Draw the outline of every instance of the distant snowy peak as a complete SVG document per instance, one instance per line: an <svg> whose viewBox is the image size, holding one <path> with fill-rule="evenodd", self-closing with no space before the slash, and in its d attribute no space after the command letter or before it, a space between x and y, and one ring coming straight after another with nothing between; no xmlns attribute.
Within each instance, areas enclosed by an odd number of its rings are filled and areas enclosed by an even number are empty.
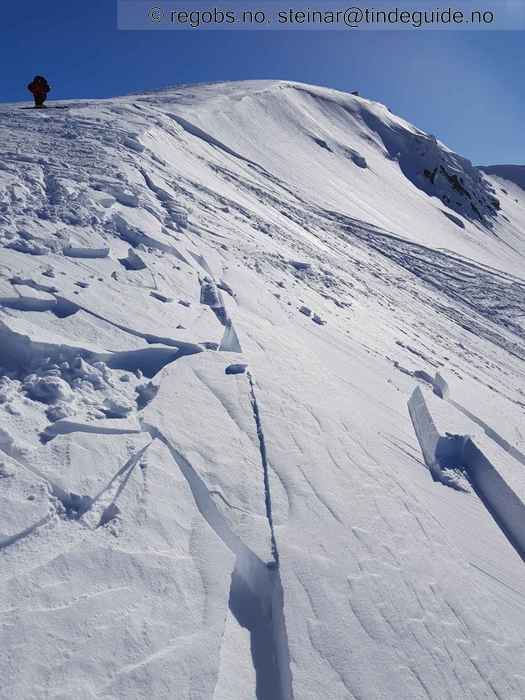
<svg viewBox="0 0 525 700"><path fill-rule="evenodd" d="M500 164L502 165L482 166L477 167L479 170L490 175L504 179L512 182L525 191L525 165L516 165Z"/></svg>

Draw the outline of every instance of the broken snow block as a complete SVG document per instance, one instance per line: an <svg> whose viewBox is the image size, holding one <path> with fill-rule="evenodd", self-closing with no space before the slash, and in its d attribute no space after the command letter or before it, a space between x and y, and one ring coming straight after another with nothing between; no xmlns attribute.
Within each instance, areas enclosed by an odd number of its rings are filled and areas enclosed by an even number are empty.
<svg viewBox="0 0 525 700"><path fill-rule="evenodd" d="M184 208L170 200L165 205L170 215L173 222L183 228L187 227L188 223L188 212Z"/></svg>
<svg viewBox="0 0 525 700"><path fill-rule="evenodd" d="M425 370L416 370L412 373L414 377L432 385L433 384L433 380L432 376L428 374Z"/></svg>
<svg viewBox="0 0 525 700"><path fill-rule="evenodd" d="M325 140L316 137L312 137L313 141L326 150L330 151L328 152L333 152L332 150Z"/></svg>
<svg viewBox="0 0 525 700"><path fill-rule="evenodd" d="M100 520L97 527L101 527L103 526L112 520L114 520L121 512L119 508L116 503L112 502L106 507L101 515Z"/></svg>
<svg viewBox="0 0 525 700"><path fill-rule="evenodd" d="M150 296L164 303L169 303L173 301L173 298L164 295L158 292L152 291L151 290L150 295Z"/></svg>
<svg viewBox="0 0 525 700"><path fill-rule="evenodd" d="M353 151L351 155L351 159L354 164L363 169L367 169L367 163L366 159L357 152Z"/></svg>
<svg viewBox="0 0 525 700"><path fill-rule="evenodd" d="M225 281L221 279L219 283L217 285L218 289L224 291L228 294L233 298L235 298L235 294L232 289Z"/></svg>
<svg viewBox="0 0 525 700"><path fill-rule="evenodd" d="M139 135L131 133L129 135L122 138L122 144L134 151L135 151L140 153L144 151L145 147L139 140ZM128 206L137 206L136 204L132 203ZM130 201L135 202L135 198Z"/></svg>
<svg viewBox="0 0 525 700"><path fill-rule="evenodd" d="M65 402L59 400L59 402L50 406L46 411L46 416L50 422L55 422L62 419L72 415L74 410L72 406Z"/></svg>
<svg viewBox="0 0 525 700"><path fill-rule="evenodd" d="M109 256L110 250L108 247L98 248L91 248L75 246L67 246L63 248L63 255L67 257L91 259L105 258Z"/></svg>
<svg viewBox="0 0 525 700"><path fill-rule="evenodd" d="M449 389L448 384L444 378L437 372L433 381L432 380L433 392L434 394L443 399L447 399L449 395Z"/></svg>
<svg viewBox="0 0 525 700"><path fill-rule="evenodd" d="M92 498L86 495L82 496L73 492L70 492L68 498L64 500L64 506L68 515L74 517L80 517L90 509L92 505Z"/></svg>
<svg viewBox="0 0 525 700"><path fill-rule="evenodd" d="M18 252L24 253L36 256L48 254L49 250L45 245L37 243L33 241L27 241L21 238L18 238L13 241L11 241L5 245L6 248L14 250Z"/></svg>
<svg viewBox="0 0 525 700"><path fill-rule="evenodd" d="M70 401L73 397L73 393L68 383L59 377L53 376L40 376L33 374L27 377L23 385L23 388L29 398L43 403L50 404L60 400L65 401Z"/></svg>
<svg viewBox="0 0 525 700"><path fill-rule="evenodd" d="M146 269L146 265L140 256L134 252L132 248L128 248L128 253L126 258L119 258L120 264L127 270L136 271Z"/></svg>
<svg viewBox="0 0 525 700"><path fill-rule="evenodd" d="M103 405L101 409L102 413L108 418L119 419L128 417L131 412L133 407L129 400L123 397L106 397L103 402Z"/></svg>
<svg viewBox="0 0 525 700"><path fill-rule="evenodd" d="M233 352L239 353L243 351L238 337L234 327L230 322L225 326L225 330L219 348L220 351Z"/></svg>
<svg viewBox="0 0 525 700"><path fill-rule="evenodd" d="M135 389L137 396L136 401L137 407L140 411L147 406L153 399L158 394L159 387L155 385L151 382L137 386Z"/></svg>
<svg viewBox="0 0 525 700"><path fill-rule="evenodd" d="M245 373L247 366L247 364L239 363L235 364L232 364L226 367L225 372L225 374L230 375L237 374L241 374Z"/></svg>
<svg viewBox="0 0 525 700"><path fill-rule="evenodd" d="M437 429L429 411L422 392L419 385L413 392L408 402L408 408L410 417L426 464L430 471L434 481L440 481L441 474L441 470L436 457L436 452L438 443L441 437Z"/></svg>
<svg viewBox="0 0 525 700"><path fill-rule="evenodd" d="M79 387L79 382L74 380L81 380L90 382L95 389L103 389L107 382L107 377L103 367L96 367L92 365L79 356L73 361L73 374L75 378L71 384L75 387Z"/></svg>
<svg viewBox="0 0 525 700"><path fill-rule="evenodd" d="M200 303L206 305L210 306L212 308L223 308L223 303L216 286L212 281L206 278L201 282L201 288Z"/></svg>

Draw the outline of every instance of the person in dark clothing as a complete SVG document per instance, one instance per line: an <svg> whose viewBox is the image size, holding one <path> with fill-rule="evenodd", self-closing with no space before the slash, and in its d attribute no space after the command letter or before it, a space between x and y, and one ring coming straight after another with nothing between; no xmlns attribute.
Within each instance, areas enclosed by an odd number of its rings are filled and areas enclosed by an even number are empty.
<svg viewBox="0 0 525 700"><path fill-rule="evenodd" d="M35 108L43 108L47 95L50 90L49 84L46 79L42 76L36 75L32 82L28 84L27 88L33 95L35 103Z"/></svg>

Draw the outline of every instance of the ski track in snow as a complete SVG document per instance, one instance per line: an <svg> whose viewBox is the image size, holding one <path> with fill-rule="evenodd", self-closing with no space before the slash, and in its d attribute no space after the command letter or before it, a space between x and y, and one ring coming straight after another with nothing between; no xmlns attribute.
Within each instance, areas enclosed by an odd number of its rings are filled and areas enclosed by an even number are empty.
<svg viewBox="0 0 525 700"><path fill-rule="evenodd" d="M525 441L519 427L525 405L525 360L524 199L512 185L485 178L471 164L375 103L325 89L271 82L179 88L165 93L63 105L65 109L35 113L4 105L0 110L0 135L7 146L0 158L0 534L3 660L0 664L6 697L198 698L204 700L364 700L383 697L516 699L525 696L522 585ZM36 661L30 674L23 659Z"/></svg>

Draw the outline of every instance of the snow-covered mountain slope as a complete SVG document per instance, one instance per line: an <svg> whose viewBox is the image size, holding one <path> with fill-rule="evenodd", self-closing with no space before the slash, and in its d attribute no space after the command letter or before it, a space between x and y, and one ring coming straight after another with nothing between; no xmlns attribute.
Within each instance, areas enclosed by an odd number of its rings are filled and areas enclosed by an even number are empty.
<svg viewBox="0 0 525 700"><path fill-rule="evenodd" d="M10 104L0 108L0 601L0 698L142 698L196 700L524 698L525 410L525 193L507 172L477 169L437 141L367 99L295 83L267 81L182 87L157 93L29 111Z"/></svg>

